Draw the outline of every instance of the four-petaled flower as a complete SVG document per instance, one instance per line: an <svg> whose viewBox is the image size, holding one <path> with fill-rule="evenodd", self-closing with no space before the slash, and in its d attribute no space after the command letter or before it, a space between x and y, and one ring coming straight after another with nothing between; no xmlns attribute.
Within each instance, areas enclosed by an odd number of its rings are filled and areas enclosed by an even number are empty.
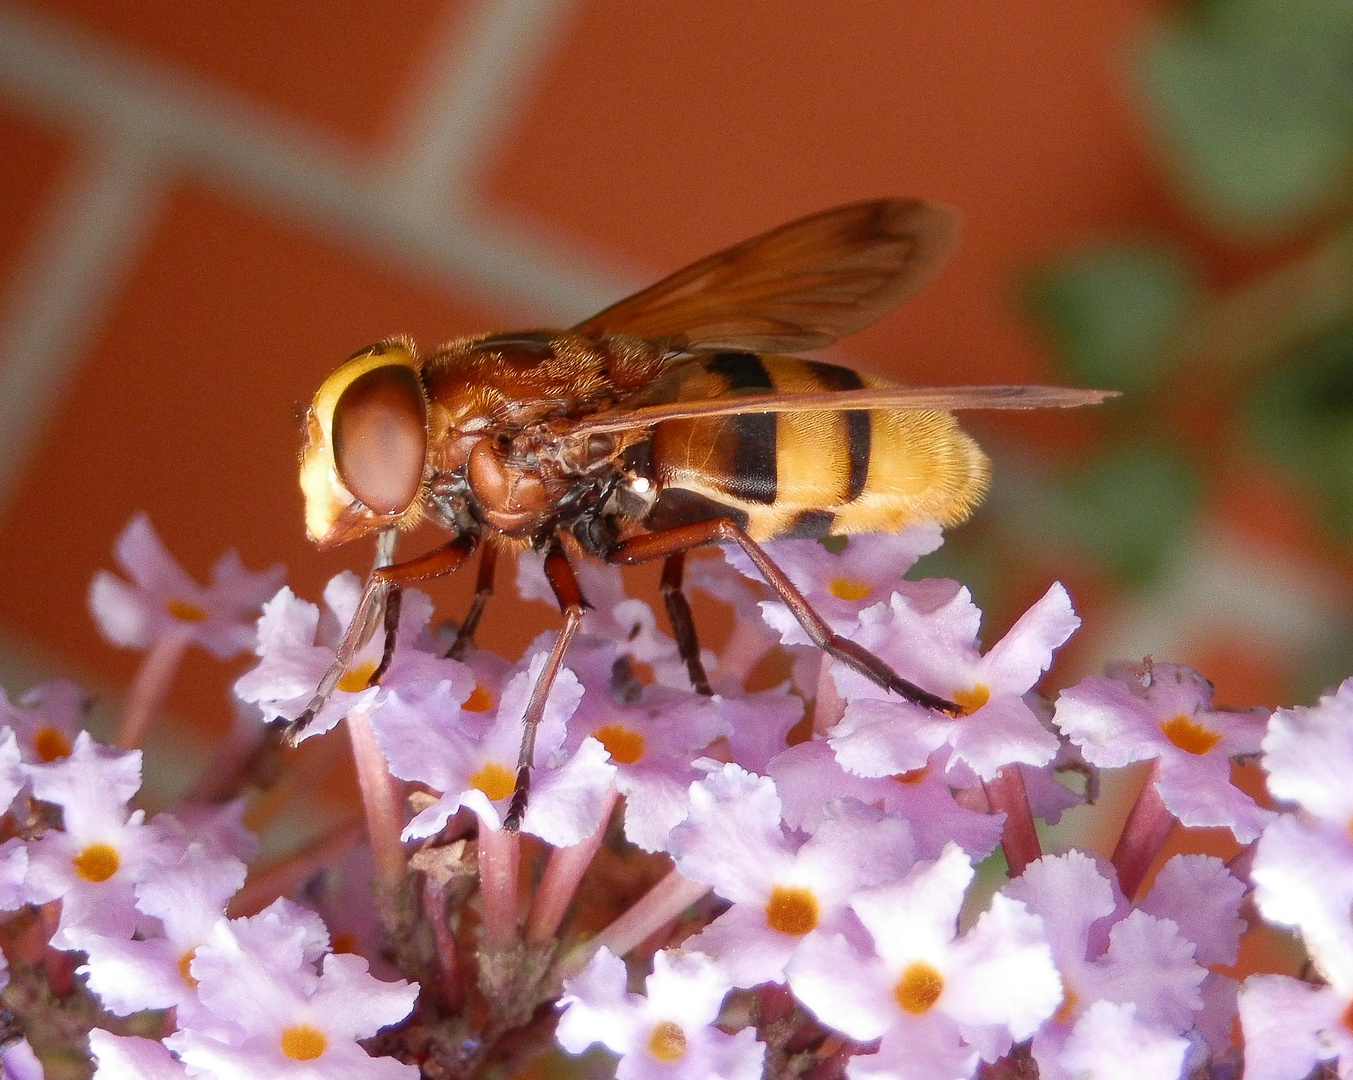
<svg viewBox="0 0 1353 1080"><path fill-rule="evenodd" d="M198 643L222 660L253 648L256 637L255 621L261 604L279 589L285 572L280 564L258 573L247 571L234 551L227 552L213 567L211 585L201 586L171 557L144 514L136 515L115 543L115 558L131 582L106 571L97 572L91 587L89 605L105 636L118 645L143 649L172 634Z"/></svg>
<svg viewBox="0 0 1353 1080"><path fill-rule="evenodd" d="M1273 815L1231 783L1231 760L1237 756L1258 754L1265 729L1265 716L1213 709L1211 684L1188 667L1148 662L1142 665L1117 665L1108 678L1090 675L1058 697L1054 722L1080 749L1086 761L1100 768L1119 768L1140 760L1156 760L1155 787L1167 809L1187 827L1228 827L1241 844L1253 841Z"/></svg>
<svg viewBox="0 0 1353 1080"><path fill-rule="evenodd" d="M579 1053L599 1042L621 1056L615 1075L621 1080L661 1077L671 1080L760 1080L765 1049L748 1027L730 1036L713 1025L731 985L718 964L700 953L657 953L644 995L628 993L625 962L603 947L580 975L566 982L560 1004L563 1009L555 1034L560 1044L571 1053Z"/></svg>

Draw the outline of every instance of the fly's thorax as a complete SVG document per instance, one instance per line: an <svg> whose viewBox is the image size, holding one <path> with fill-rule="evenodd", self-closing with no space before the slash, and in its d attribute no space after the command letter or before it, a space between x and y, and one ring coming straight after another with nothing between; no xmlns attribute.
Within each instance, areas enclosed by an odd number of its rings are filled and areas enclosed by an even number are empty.
<svg viewBox="0 0 1353 1080"><path fill-rule="evenodd" d="M433 414L442 413L448 430L463 432L486 426L522 429L563 417L576 419L610 405L653 380L665 364L657 345L637 339L616 336L598 341L565 331L545 330L459 339L439 347L427 360L422 372Z"/></svg>
<svg viewBox="0 0 1353 1080"><path fill-rule="evenodd" d="M458 515L455 499L462 501L467 513L487 527L510 538L531 537L548 527L576 516L581 508L599 505L598 491L613 485L616 438L608 434L574 434L572 421L558 420L515 431L501 427L453 432L443 439L432 484L440 518Z"/></svg>

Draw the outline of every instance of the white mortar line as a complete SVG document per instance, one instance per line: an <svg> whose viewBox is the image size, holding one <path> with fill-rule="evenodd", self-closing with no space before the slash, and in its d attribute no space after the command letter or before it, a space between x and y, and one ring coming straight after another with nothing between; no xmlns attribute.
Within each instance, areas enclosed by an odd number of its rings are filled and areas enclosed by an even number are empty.
<svg viewBox="0 0 1353 1080"><path fill-rule="evenodd" d="M408 103L398 120L398 131L386 160L387 197L403 202L406 215L437 219L445 216L450 208L473 207L481 177L559 34L562 22L573 9L573 0L483 0L467 9L448 10L420 77L415 78Z"/></svg>
<svg viewBox="0 0 1353 1080"><path fill-rule="evenodd" d="M449 20L419 101L409 108L392 168L375 163L341 141L186 77L146 65L39 13L0 4L0 93L51 123L72 130L83 147L96 146L88 173L80 161L48 207L5 302L0 351L0 510L99 316L121 283L148 228L159 188L176 171L237 188L247 197L326 233L344 236L408 270L500 305L522 309L543 322L570 322L624 295L630 283L582 265L571 243L474 212L469 186L498 129L504 126L570 0L485 0Z"/></svg>
<svg viewBox="0 0 1353 1080"><path fill-rule="evenodd" d="M183 169L239 186L252 197L327 231L336 231L401 265L479 292L487 302L523 308L545 321L572 321L624 295L630 283L580 260L569 244L538 240L537 235L461 206L454 217L433 218L385 198L384 175L357 151L329 137L175 73L151 69L37 13L0 4L0 93L61 126L117 132L140 128L152 132L155 148ZM467 107L450 126L469 135L482 121ZM541 10L542 0L519 0L527 10ZM478 94L472 82L461 82L467 93ZM486 37L508 52L494 33Z"/></svg>

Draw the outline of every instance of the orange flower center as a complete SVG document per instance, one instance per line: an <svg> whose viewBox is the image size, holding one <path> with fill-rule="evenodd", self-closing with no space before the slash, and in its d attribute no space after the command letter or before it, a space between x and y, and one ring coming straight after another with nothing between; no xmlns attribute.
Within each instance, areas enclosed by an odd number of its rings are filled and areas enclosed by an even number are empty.
<svg viewBox="0 0 1353 1080"><path fill-rule="evenodd" d="M832 579L827 590L835 597L850 602L858 601L868 596L872 590L868 584L852 579L844 577L838 577Z"/></svg>
<svg viewBox="0 0 1353 1080"><path fill-rule="evenodd" d="M466 700L461 705L462 710L474 712L486 712L492 709L495 703L492 693L482 686L477 685Z"/></svg>
<svg viewBox="0 0 1353 1080"><path fill-rule="evenodd" d="M331 948L334 953L345 953L349 954L356 953L358 941L356 935L348 932L333 935L331 942Z"/></svg>
<svg viewBox="0 0 1353 1080"><path fill-rule="evenodd" d="M616 763L624 765L632 765L642 758L645 748L644 735L620 724L605 725L593 733L602 744Z"/></svg>
<svg viewBox="0 0 1353 1080"><path fill-rule="evenodd" d="M199 606L189 601L177 598L171 598L166 604L166 608L173 617L185 622L196 623L205 621L208 617L208 613Z"/></svg>
<svg viewBox="0 0 1353 1080"><path fill-rule="evenodd" d="M353 668L347 669L336 685L338 690L350 693L357 693L366 690L377 667L375 661L366 661Z"/></svg>
<svg viewBox="0 0 1353 1080"><path fill-rule="evenodd" d="M1181 714L1160 723L1161 731L1171 743L1183 751L1195 755L1203 755L1212 749L1221 739L1221 733L1214 731L1190 717Z"/></svg>
<svg viewBox="0 0 1353 1080"><path fill-rule="evenodd" d="M323 1054L327 1046L327 1038L321 1031L307 1024L299 1024L286 1028L281 1034L281 1048L284 1056L293 1060L302 1061L314 1060Z"/></svg>
<svg viewBox="0 0 1353 1080"><path fill-rule="evenodd" d="M965 715L971 715L986 704L990 698L990 689L984 684L979 683L968 690L956 690L953 694L953 701L959 705Z"/></svg>
<svg viewBox="0 0 1353 1080"><path fill-rule="evenodd" d="M924 766L899 774L893 776L894 781L904 785L913 785L918 784L928 775L928 766Z"/></svg>
<svg viewBox="0 0 1353 1080"><path fill-rule="evenodd" d="M776 885L766 905L767 925L774 930L795 937L801 937L817 927L819 919L819 908L815 895L804 887L789 887Z"/></svg>
<svg viewBox="0 0 1353 1080"><path fill-rule="evenodd" d="M917 1015L927 1012L940 997L944 987L944 980L940 972L930 965L922 962L913 962L904 971L894 989L895 998L905 1011Z"/></svg>
<svg viewBox="0 0 1353 1080"><path fill-rule="evenodd" d="M511 770L495 762L488 762L469 778L471 786L481 791L493 802L511 796L515 788L515 775Z"/></svg>
<svg viewBox="0 0 1353 1080"><path fill-rule="evenodd" d="M685 1054L687 1043L683 1029L673 1021L664 1020L656 1024L648 1040L648 1050L653 1058L664 1063L672 1063L681 1059Z"/></svg>
<svg viewBox="0 0 1353 1080"><path fill-rule="evenodd" d="M118 852L112 845L102 842L97 842L90 845L73 858L72 863L79 876L90 882L100 883L109 879L116 873L120 865L120 858Z"/></svg>
<svg viewBox="0 0 1353 1080"><path fill-rule="evenodd" d="M199 982L191 975L190 968L191 962L195 956L196 948L193 948L182 954L178 962L178 971L185 984L191 989L197 989Z"/></svg>
<svg viewBox="0 0 1353 1080"><path fill-rule="evenodd" d="M1068 1024L1074 1019L1075 1013L1079 1005L1078 995L1068 986L1063 978L1063 1001L1052 1018L1055 1023Z"/></svg>
<svg viewBox="0 0 1353 1080"><path fill-rule="evenodd" d="M72 744L65 734L55 727L48 726L40 729L34 734L34 746L37 757L44 763L49 763L69 756L72 751Z"/></svg>

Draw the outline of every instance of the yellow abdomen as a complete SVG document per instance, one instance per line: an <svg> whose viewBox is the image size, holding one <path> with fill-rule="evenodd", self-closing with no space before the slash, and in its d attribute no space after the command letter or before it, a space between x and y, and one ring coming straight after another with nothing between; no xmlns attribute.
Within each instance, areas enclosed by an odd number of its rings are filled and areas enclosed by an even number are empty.
<svg viewBox="0 0 1353 1080"><path fill-rule="evenodd" d="M767 413L663 422L654 429L651 460L660 495L646 526L658 529L723 515L731 516L757 540L896 530L916 521L934 521L948 527L967 518L986 492L990 461L949 413L919 410L873 410L841 412ZM734 397L741 393L803 393L892 385L839 366L789 357L723 353L694 359L677 371L676 401Z"/></svg>

